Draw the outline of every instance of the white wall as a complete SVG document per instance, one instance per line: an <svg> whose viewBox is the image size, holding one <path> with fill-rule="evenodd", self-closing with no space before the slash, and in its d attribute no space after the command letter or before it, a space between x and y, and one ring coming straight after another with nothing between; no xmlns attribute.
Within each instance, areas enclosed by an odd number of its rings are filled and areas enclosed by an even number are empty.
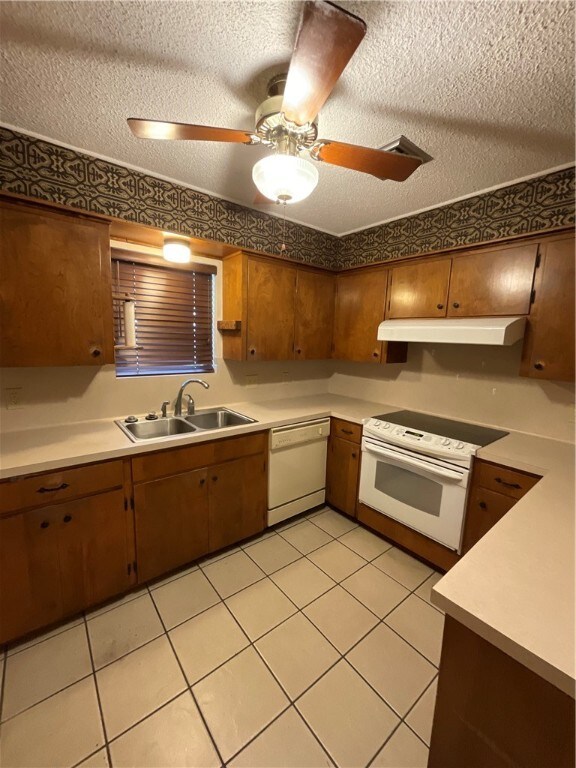
<svg viewBox="0 0 576 768"><path fill-rule="evenodd" d="M331 393L367 399L416 410L427 411L451 418L460 418L570 441L574 441L574 384L561 382L540 382L518 376L522 342L510 347L497 347L438 344L409 344L408 363L385 366L338 362L329 383Z"/></svg>

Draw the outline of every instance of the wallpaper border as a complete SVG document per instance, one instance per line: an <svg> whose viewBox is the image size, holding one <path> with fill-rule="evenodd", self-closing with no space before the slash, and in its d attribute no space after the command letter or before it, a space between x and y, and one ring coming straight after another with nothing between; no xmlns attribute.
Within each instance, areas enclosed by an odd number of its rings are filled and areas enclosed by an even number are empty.
<svg viewBox="0 0 576 768"><path fill-rule="evenodd" d="M166 180L0 126L0 190L68 206L85 212L94 213L278 256L282 233L282 221L278 218ZM341 270L443 251L458 247L529 235L537 232L574 226L575 168L570 167L340 237L289 221L285 225L286 251L279 255L286 260L336 270Z"/></svg>

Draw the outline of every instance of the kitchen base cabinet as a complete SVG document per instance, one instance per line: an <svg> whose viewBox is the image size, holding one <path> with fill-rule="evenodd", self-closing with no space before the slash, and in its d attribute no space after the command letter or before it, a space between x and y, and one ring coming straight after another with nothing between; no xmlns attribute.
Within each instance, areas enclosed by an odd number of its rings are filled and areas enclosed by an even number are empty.
<svg viewBox="0 0 576 768"><path fill-rule="evenodd" d="M209 487L210 491L209 512L209 550L213 552L256 534L264 530L267 504L267 484L266 463L262 456L256 455L215 466L209 469Z"/></svg>
<svg viewBox="0 0 576 768"><path fill-rule="evenodd" d="M440 668L428 763L429 768L512 768L516 767L551 768L573 768L575 744L575 704L574 699L452 618L447 616L445 620Z"/></svg>
<svg viewBox="0 0 576 768"><path fill-rule="evenodd" d="M161 479L134 485L134 496L136 544L139 581L146 581L161 575L209 552L208 533L208 496L207 469L200 469Z"/></svg>
<svg viewBox="0 0 576 768"><path fill-rule="evenodd" d="M339 419L332 419L327 455L326 484L326 501L329 505L350 516L355 517L357 501L360 463L360 454L361 426L356 424Z"/></svg>
<svg viewBox="0 0 576 768"><path fill-rule="evenodd" d="M475 545L516 503L526 493L537 483L540 477L479 459L474 460L472 479L468 497L462 541L462 555Z"/></svg>
<svg viewBox="0 0 576 768"><path fill-rule="evenodd" d="M267 433L260 432L244 436L211 441L139 456L132 459L138 580L144 582L205 555L259 533L264 529L267 504Z"/></svg>
<svg viewBox="0 0 576 768"><path fill-rule="evenodd" d="M0 644L52 623L63 617L58 546L58 532L56 528L53 508L43 508L0 519Z"/></svg>
<svg viewBox="0 0 576 768"><path fill-rule="evenodd" d="M86 497L15 513L0 519L0 645L128 590L135 582L131 555L132 523L131 514L126 508L124 491L122 487ZM44 488L43 476L37 476L33 482ZM17 483L28 484L31 478L25 478Z"/></svg>

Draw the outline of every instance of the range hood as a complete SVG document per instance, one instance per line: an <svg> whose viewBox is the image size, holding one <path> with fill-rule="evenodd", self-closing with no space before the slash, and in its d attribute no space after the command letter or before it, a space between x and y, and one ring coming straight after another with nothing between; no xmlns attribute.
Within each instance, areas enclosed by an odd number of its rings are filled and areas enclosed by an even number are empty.
<svg viewBox="0 0 576 768"><path fill-rule="evenodd" d="M526 319L523 315L514 317L487 317L386 320L379 325L377 339L384 341L394 341L494 345L504 346L511 345L524 337Z"/></svg>

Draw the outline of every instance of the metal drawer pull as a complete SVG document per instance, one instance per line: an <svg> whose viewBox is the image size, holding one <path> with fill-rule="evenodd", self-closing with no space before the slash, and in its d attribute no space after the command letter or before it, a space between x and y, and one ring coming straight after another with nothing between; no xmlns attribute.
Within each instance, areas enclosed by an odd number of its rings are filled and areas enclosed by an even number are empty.
<svg viewBox="0 0 576 768"><path fill-rule="evenodd" d="M41 522L40 527L43 529L49 528L50 522L45 520Z"/></svg>
<svg viewBox="0 0 576 768"><path fill-rule="evenodd" d="M64 523L68 523L72 520L72 516L69 514L68 514L64 516L63 521Z"/></svg>
<svg viewBox="0 0 576 768"><path fill-rule="evenodd" d="M479 503L479 507L484 510L488 507L484 501L480 501Z"/></svg>
<svg viewBox="0 0 576 768"><path fill-rule="evenodd" d="M498 477L496 478L495 479L495 483L496 482L510 488L519 489L521 489L521 485L517 483L510 483L505 481Z"/></svg>
<svg viewBox="0 0 576 768"><path fill-rule="evenodd" d="M37 490L38 493L48 493L63 490L69 487L69 483L62 483L61 485L54 487L42 487L38 489Z"/></svg>
<svg viewBox="0 0 576 768"><path fill-rule="evenodd" d="M353 434L353 430L343 429L342 427L341 432L344 434L351 435Z"/></svg>

